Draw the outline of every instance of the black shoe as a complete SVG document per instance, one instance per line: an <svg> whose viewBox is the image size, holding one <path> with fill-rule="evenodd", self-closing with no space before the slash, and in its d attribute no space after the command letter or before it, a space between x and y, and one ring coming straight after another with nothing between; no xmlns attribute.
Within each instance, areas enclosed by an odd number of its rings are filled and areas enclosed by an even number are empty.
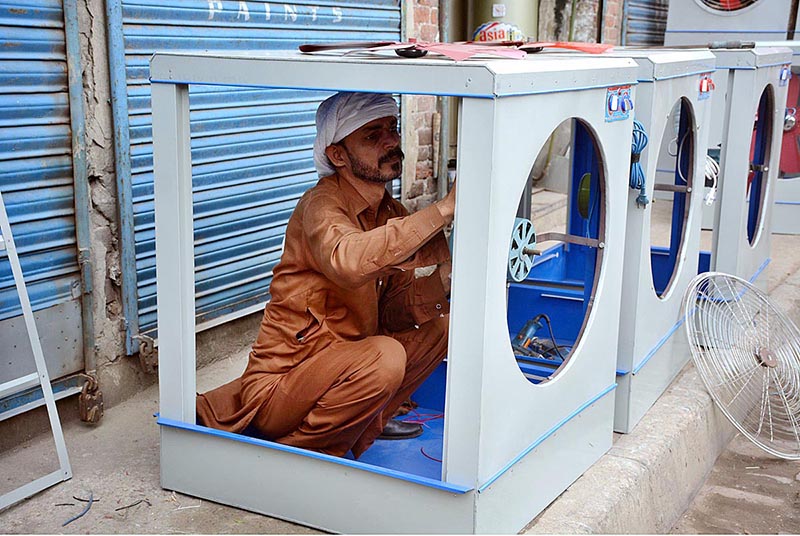
<svg viewBox="0 0 800 536"><path fill-rule="evenodd" d="M382 440L397 440L414 438L419 436L423 433L422 424L405 422L394 419L388 421L381 434L377 439Z"/></svg>

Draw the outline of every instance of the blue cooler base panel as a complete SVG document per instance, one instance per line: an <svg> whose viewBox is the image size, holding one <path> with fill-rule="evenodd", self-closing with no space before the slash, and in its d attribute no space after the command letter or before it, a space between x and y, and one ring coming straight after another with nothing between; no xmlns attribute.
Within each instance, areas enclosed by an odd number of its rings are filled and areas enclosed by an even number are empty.
<svg viewBox="0 0 800 536"><path fill-rule="evenodd" d="M399 419L405 421L421 423L423 430L422 435L416 438L401 440L378 440L359 458L358 462L437 480L441 479L443 443L445 393L447 364L443 362L416 391L411 397L413 402L418 405L415 409ZM346 457L353 460L352 455L348 453Z"/></svg>
<svg viewBox="0 0 800 536"><path fill-rule="evenodd" d="M437 480L441 479L444 426L444 414L438 410L419 407L408 414L400 418L400 420L421 423L423 430L422 435L416 438L401 440L378 440L357 460L363 463ZM347 458L352 459L352 455L348 453Z"/></svg>

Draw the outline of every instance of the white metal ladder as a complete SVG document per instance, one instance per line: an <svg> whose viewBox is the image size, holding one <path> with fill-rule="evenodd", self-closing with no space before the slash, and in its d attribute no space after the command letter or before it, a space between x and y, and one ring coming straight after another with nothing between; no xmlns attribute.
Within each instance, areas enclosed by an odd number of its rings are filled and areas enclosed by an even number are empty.
<svg viewBox="0 0 800 536"><path fill-rule="evenodd" d="M65 443L52 389L29 298L25 284L8 217L1 192L0 193L0 251L6 251L11 267L25 322L36 367L36 372L0 384L0 399L13 395L32 387L41 386L47 409L60 467L55 471L0 496L0 510L27 498L51 486L71 478L72 474Z"/></svg>

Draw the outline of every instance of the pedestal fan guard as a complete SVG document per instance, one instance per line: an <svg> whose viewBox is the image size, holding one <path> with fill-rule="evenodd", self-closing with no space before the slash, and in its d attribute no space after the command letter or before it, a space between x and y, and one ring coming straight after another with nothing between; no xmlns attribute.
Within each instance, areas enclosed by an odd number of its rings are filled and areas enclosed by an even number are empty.
<svg viewBox="0 0 800 536"><path fill-rule="evenodd" d="M773 305L766 294L739 277L721 273L706 273L695 277L688 287L684 299L684 322L694 362L700 376L715 403L738 430L759 447L778 458L800 460L800 331L788 317Z"/></svg>

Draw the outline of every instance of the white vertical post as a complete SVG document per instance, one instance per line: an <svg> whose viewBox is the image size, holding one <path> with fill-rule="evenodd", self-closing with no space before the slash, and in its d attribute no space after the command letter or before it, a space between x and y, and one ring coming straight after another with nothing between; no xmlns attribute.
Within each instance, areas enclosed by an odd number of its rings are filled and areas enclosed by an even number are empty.
<svg viewBox="0 0 800 536"><path fill-rule="evenodd" d="M723 198L726 187L727 172L726 167L728 148L728 134L731 122L731 103L733 92L735 72L732 68L718 71L725 80L724 85L712 99L712 105L715 110L712 114L712 119L721 117L722 123L719 138L721 149L719 157L719 169L716 199L713 209L712 242L709 271L717 271L719 265L718 261L720 248L726 247L720 245L722 215L723 209ZM714 142L713 137L709 142L710 147ZM715 103L722 101L721 107ZM716 110L722 109L721 114ZM717 127L712 125L716 132Z"/></svg>
<svg viewBox="0 0 800 536"><path fill-rule="evenodd" d="M758 105L753 106L754 81L756 70L734 70L729 82L721 158L721 175L720 188L717 201L720 205L714 233L715 244L714 261L710 269L746 277L752 275L740 273L738 258L739 247L746 240L746 202L747 180L750 158L750 149L754 118Z"/></svg>
<svg viewBox="0 0 800 536"><path fill-rule="evenodd" d="M763 248L765 258L770 258L770 250L773 212L775 207L777 181L785 179L779 179L782 147L784 121L787 107L782 103L787 103L788 89L788 82L783 86L774 82L779 78L782 67L774 67L768 70L774 74L767 79L773 81L773 111L771 140L766 159L768 170L763 173L763 179L764 197L762 207L761 224L754 247Z"/></svg>
<svg viewBox="0 0 800 536"><path fill-rule="evenodd" d="M457 198L454 238L454 265L446 396L443 479L450 483L468 486L477 486L481 422L484 355L486 332L486 307L488 290L488 252L490 245L490 211L486 208L493 188L494 128L495 104L493 100L464 98L462 105L459 129L458 157Z"/></svg>
<svg viewBox="0 0 800 536"><path fill-rule="evenodd" d="M154 179L156 243L157 299L159 354L160 412L162 417L195 424L196 359L195 354L194 246L188 85L153 83L152 88Z"/></svg>

